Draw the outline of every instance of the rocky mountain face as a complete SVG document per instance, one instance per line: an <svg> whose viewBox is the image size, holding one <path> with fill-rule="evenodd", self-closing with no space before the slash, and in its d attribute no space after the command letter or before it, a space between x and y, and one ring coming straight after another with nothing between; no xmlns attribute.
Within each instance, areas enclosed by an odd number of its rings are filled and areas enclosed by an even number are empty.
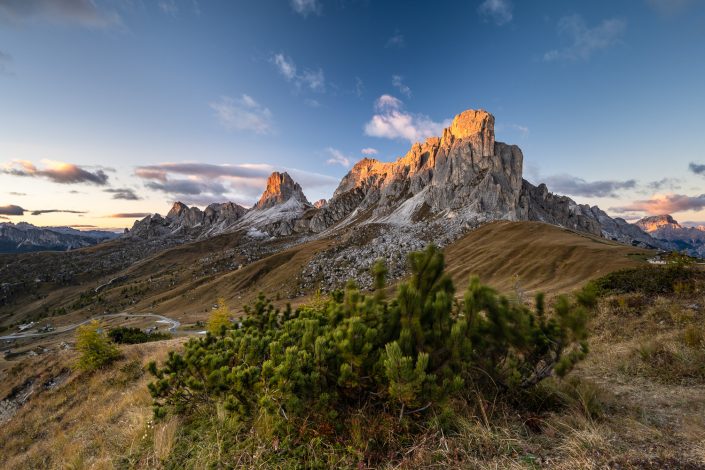
<svg viewBox="0 0 705 470"><path fill-rule="evenodd" d="M643 218L636 222L635 225L642 229L644 232L651 233L661 229L679 229L683 228L670 214L664 214L666 215L648 216Z"/></svg>
<svg viewBox="0 0 705 470"><path fill-rule="evenodd" d="M540 221L599 236L626 244L648 248L658 248L669 249L670 247L647 234L639 227L631 224L621 218L612 218L598 207L584 204L578 204L569 197L551 194L545 184L535 186L525 180L523 181L521 206L526 208L526 220Z"/></svg>
<svg viewBox="0 0 705 470"><path fill-rule="evenodd" d="M311 205L304 194L300 185L293 180L288 173L273 172L268 178L266 187L258 202L254 206L254 210L265 210L293 199L305 205Z"/></svg>
<svg viewBox="0 0 705 470"><path fill-rule="evenodd" d="M680 251L684 251L691 256L705 257L705 226L702 225L693 227L683 226L676 221L670 214L645 217L633 224L655 239L663 243L669 244L672 248Z"/></svg>
<svg viewBox="0 0 705 470"><path fill-rule="evenodd" d="M494 117L487 112L470 110L456 116L449 128L445 129L442 137L432 137L421 143L414 144L405 156L394 162L382 162L371 159L363 159L343 178L332 199L312 217L309 226L311 231L319 233L342 221L364 220L368 223L384 223L408 225L437 218L456 219L462 223L502 219L521 220L523 215L519 206L522 184L522 153L518 147L495 142L494 133Z"/></svg>
<svg viewBox="0 0 705 470"><path fill-rule="evenodd" d="M0 253L20 253L36 251L65 251L94 245L107 240L116 238L120 235L112 232L94 230L85 233L69 227L39 227L23 222L16 224L7 221L6 223L0 223Z"/></svg>
<svg viewBox="0 0 705 470"><path fill-rule="evenodd" d="M177 202L165 218L155 215L137 222L125 237L147 238L172 236L197 239L221 233L240 231L261 244L285 236L291 244L323 237L333 237L345 246L332 254L321 253L308 272L311 278L333 276L327 270L331 264L342 265L350 259L350 270L359 272L380 256L404 268L405 258L402 252L417 249L431 242L441 245L448 244L467 231L493 220L540 221L637 246L656 248L670 246L667 242L655 239L638 227L618 218L612 218L597 207L578 204L570 198L550 193L545 184L535 186L523 179L523 155L519 147L496 141L494 132L495 118L484 110L468 110L456 116L440 137L434 137L413 145L406 155L393 162L383 162L367 158L358 162L341 181L331 199L310 203L299 185L286 173L273 172L259 201L250 210L231 203L210 205L203 211ZM349 274L343 268L341 276Z"/></svg>
<svg viewBox="0 0 705 470"><path fill-rule="evenodd" d="M186 239L195 239L206 236L214 235L226 231L246 214L246 208L231 202L210 204L203 211L196 207L189 207L180 202L175 202L165 218L158 214L145 217L141 221L136 221L132 228L125 234L125 238L150 239L169 236L174 237L182 237Z"/></svg>

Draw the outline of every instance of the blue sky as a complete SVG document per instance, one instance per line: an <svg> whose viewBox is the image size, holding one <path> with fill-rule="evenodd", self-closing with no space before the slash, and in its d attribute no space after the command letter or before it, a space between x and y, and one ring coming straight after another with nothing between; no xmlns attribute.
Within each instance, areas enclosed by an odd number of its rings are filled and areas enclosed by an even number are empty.
<svg viewBox="0 0 705 470"><path fill-rule="evenodd" d="M705 2L697 0L557 1L482 0L418 2L322 0L197 1L193 0L0 0L0 217L42 225L129 226L140 213L165 212L175 199L197 205L230 200L249 206L262 191L266 175L273 170L289 170L311 200L330 197L340 177L363 155L390 161L404 154L413 141L437 134L452 116L468 108L483 108L495 114L497 139L519 145L525 154L525 178L582 202L599 205L612 214L634 218L648 213L671 212L681 221L705 221L705 114Z"/></svg>

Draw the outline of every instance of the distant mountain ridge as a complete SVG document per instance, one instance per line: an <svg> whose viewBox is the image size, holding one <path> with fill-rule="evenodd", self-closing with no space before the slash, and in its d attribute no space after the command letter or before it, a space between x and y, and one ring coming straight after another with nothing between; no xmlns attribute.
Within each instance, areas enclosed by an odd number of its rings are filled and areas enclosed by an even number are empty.
<svg viewBox="0 0 705 470"><path fill-rule="evenodd" d="M96 230L80 231L70 227L40 227L24 222L16 223L6 222L0 224L0 253L20 253L38 251L63 251L95 245L101 242L117 238L120 234L112 232Z"/></svg>
<svg viewBox="0 0 705 470"><path fill-rule="evenodd" d="M672 245L672 248L679 251L683 251L692 256L705 257L705 226L701 225L693 227L683 226L679 223L669 214L645 217L641 219L634 224L654 238L665 243Z"/></svg>
<svg viewBox="0 0 705 470"><path fill-rule="evenodd" d="M424 232L432 232L440 243L456 238L466 231L493 220L540 221L636 246L659 248L667 245L622 219L610 217L598 207L578 204L570 198L550 193L544 184L535 186L523 179L523 155L519 146L496 142L494 133L495 117L484 110L468 110L456 116L440 137L432 137L413 145L406 155L393 162L384 162L366 158L356 163L343 178L330 200L310 203L299 185L286 173L273 172L259 201L250 210L233 203L211 204L204 211L176 202L165 218L155 214L135 223L125 237L148 238L168 236L183 237L185 241L241 230L259 237L318 237L362 226L383 226L392 231L413 233L413 237L430 238Z"/></svg>

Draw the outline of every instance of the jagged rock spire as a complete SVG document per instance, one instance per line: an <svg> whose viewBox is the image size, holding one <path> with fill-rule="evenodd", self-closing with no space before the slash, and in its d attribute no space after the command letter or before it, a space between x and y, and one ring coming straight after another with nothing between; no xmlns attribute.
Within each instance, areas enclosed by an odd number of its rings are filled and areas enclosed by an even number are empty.
<svg viewBox="0 0 705 470"><path fill-rule="evenodd" d="M266 188L256 205L253 207L256 209L266 209L286 202L292 198L302 203L309 205L310 204L303 192L301 186L292 179L288 173L273 172L268 178Z"/></svg>

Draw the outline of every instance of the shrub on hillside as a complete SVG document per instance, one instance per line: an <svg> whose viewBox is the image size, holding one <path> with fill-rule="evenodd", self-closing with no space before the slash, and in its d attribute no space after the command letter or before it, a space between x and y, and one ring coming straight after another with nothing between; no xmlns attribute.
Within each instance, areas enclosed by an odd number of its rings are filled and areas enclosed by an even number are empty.
<svg viewBox="0 0 705 470"><path fill-rule="evenodd" d="M219 335L225 329L233 326L230 319L231 313L223 297L217 299L216 307L211 314L206 325L207 331L213 335Z"/></svg>
<svg viewBox="0 0 705 470"><path fill-rule="evenodd" d="M673 264L665 266L644 266L616 271L591 282L592 287L598 295L604 295L634 293L639 293L650 295L680 293L687 290L692 291L694 284L705 277L702 272L687 265L679 264Z"/></svg>
<svg viewBox="0 0 705 470"><path fill-rule="evenodd" d="M100 324L96 319L86 324L79 326L77 330L76 341L76 348L81 354L78 361L78 368L89 371L101 368L109 364L119 357L120 353L117 347L111 342L102 329Z"/></svg>
<svg viewBox="0 0 705 470"><path fill-rule="evenodd" d="M172 351L163 367L148 366L157 379L149 385L158 417L170 410L188 413L221 402L242 425L266 422L279 441L294 446L313 429L317 436L340 436L356 427L351 425L360 415L389 416L388 422L421 423L429 416L443 416L453 401L474 401L484 392L506 397L517 391L531 388L550 375L564 375L586 355L586 305L593 305L595 296L584 292L580 301L559 296L551 315L545 312L543 296L537 296L535 310L497 294L473 277L461 301L456 300L454 286L444 269L444 257L438 248L430 247L424 252L410 254L411 278L399 286L393 300L385 297L385 266L379 261L373 269L376 291L371 295L362 294L351 281L344 291L335 291L327 301L279 312L263 295L251 306L245 308L246 315L239 326L231 324L204 338L189 340L182 355Z"/></svg>
<svg viewBox="0 0 705 470"><path fill-rule="evenodd" d="M109 330L108 336L114 343L121 344L136 344L169 339L172 337L170 334L156 331L151 333L147 333L138 328L130 327L120 327Z"/></svg>

